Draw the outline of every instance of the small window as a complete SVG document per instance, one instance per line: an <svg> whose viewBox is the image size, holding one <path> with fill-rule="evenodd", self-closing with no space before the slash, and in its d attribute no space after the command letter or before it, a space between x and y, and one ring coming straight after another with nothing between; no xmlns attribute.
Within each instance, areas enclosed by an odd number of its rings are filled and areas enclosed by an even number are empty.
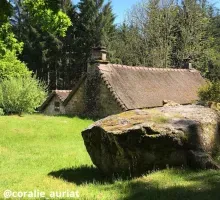
<svg viewBox="0 0 220 200"><path fill-rule="evenodd" d="M54 105L54 110L59 112L60 110L60 102L55 102Z"/></svg>

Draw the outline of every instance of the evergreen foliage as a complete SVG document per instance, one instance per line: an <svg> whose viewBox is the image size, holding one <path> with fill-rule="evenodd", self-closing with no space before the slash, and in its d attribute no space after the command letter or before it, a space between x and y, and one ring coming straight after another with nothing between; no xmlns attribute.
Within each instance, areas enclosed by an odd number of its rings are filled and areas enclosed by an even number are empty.
<svg viewBox="0 0 220 200"><path fill-rule="evenodd" d="M65 37L61 37L55 33L51 33L50 31L43 31L39 24L35 22L29 12L30 9L23 5L21 2L17 2L14 8L14 23L13 28L19 40L24 42L24 49L19 58L27 64L29 68L36 74L38 78L45 81L50 89L71 89L78 80L86 71L87 63L90 58L91 48L100 45L104 45L108 47L110 46L110 42L115 32L114 17L112 11L111 2L104 4L104 1L97 1L91 0L82 1L77 5L72 4L71 0L64 0L56 4L58 9L63 11L70 18L72 25L67 29Z"/></svg>
<svg viewBox="0 0 220 200"><path fill-rule="evenodd" d="M158 67L183 67L186 59L191 59L193 66L201 71L205 75L207 75L209 63L213 59L215 52L213 45L213 41L215 37L210 31L211 22L212 18L209 13L210 7L205 1L187 0L182 0L181 3L174 1L145 0L133 7L131 11L128 14L127 21L119 29L123 30L112 44L112 49L116 50L119 57L116 59L125 61L124 64L130 64L135 65L140 64L145 66ZM122 57L119 52L123 52L125 46L127 54ZM123 40L119 38L123 36ZM122 58L127 56L127 59ZM129 57L132 58L130 62Z"/></svg>
<svg viewBox="0 0 220 200"><path fill-rule="evenodd" d="M0 3L0 25L6 22L7 22L9 16L11 16L13 12L12 5L6 0L1 0Z"/></svg>
<svg viewBox="0 0 220 200"><path fill-rule="evenodd" d="M6 54L6 51L11 51L33 71L38 78L45 81L50 89L71 89L86 70L88 61L90 60L92 47L99 46L106 46L108 51L108 58L110 62L128 65L139 65L151 67L174 67L180 68L185 67L186 60L191 60L193 67L201 71L204 76L212 81L216 81L220 79L220 14L215 7L210 5L208 1L188 0L182 0L178 1L170 0L143 0L135 5L128 13L127 18L123 24L116 26L114 22L115 18L112 8L111 1L106 2L103 0L82 0L74 6L71 0L39 0L35 1L25 0L13 0L11 5L4 0L0 3L6 8L4 12L0 9L0 17L6 21L0 25L0 49L1 55ZM11 25L8 23L9 16L13 16L10 19Z"/></svg>
<svg viewBox="0 0 220 200"><path fill-rule="evenodd" d="M77 37L77 45L79 50L78 54L82 55L81 56L82 61L82 65L85 65L90 57L90 55L92 47L102 46L106 46L108 47L110 41L113 36L115 29L115 27L113 23L115 18L115 17L112 11L111 2L104 4L104 0L81 0L78 5L79 12L78 16L77 27L77 33L76 31Z"/></svg>

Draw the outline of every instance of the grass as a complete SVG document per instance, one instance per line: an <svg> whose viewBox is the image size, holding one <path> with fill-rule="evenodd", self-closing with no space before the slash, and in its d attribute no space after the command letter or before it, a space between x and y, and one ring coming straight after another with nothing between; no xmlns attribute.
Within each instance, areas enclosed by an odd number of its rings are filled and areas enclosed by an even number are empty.
<svg viewBox="0 0 220 200"><path fill-rule="evenodd" d="M38 115L27 115L22 117L14 116L0 116L0 199L3 199L3 191L7 189L14 191L31 191L36 190L43 191L47 194L52 191L79 191L80 199L87 199L91 200L106 199L143 200L141 199L154 200L163 200L167 199L172 200L176 199L181 200L197 199L202 200L210 199L215 200L219 199L220 181L220 172L211 170L207 171L194 172L187 170L179 170L169 169L161 171L152 172L141 177L129 180L111 179L107 179L101 176L100 172L93 166L84 146L81 135L81 131L91 124L92 120L83 120L78 118L58 117L49 117Z"/></svg>

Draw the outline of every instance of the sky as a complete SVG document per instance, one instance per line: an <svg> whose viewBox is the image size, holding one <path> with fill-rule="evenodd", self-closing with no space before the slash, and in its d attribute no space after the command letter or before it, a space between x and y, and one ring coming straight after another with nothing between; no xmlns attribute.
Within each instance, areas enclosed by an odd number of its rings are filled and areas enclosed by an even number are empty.
<svg viewBox="0 0 220 200"><path fill-rule="evenodd" d="M116 24L121 23L123 22L125 15L127 11L128 10L132 8L132 6L141 1L139 0L112 0L113 11L116 16L116 21L115 19ZM220 8L220 0L210 0L211 4L213 4L217 7ZM80 1L78 0L73 0L74 4L76 4Z"/></svg>
<svg viewBox="0 0 220 200"><path fill-rule="evenodd" d="M123 22L125 14L127 13L125 12L133 7L131 6L135 4L140 1L138 0L112 0L113 11L116 16L116 21L115 19L116 24L121 23ZM78 0L73 0L74 4L76 4L80 1ZM107 0L106 1L107 3Z"/></svg>

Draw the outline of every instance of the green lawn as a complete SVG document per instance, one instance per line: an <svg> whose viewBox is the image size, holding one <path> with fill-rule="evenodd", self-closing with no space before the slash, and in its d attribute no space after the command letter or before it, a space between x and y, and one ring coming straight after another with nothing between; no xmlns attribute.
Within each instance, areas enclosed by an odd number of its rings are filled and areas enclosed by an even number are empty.
<svg viewBox="0 0 220 200"><path fill-rule="evenodd" d="M216 171L208 171L194 172L186 170L165 170L151 173L140 178L129 180L109 180L102 177L97 169L93 166L84 146L81 134L82 130L93 122L90 120L84 120L76 118L60 117L49 117L38 115L28 115L23 117L13 116L6 116L0 117L0 199L3 199L3 191L7 189L14 191L30 191L37 190L46 192L46 194L52 191L79 191L80 199L89 199L93 200L98 199L128 199L164 200L167 199L172 200L176 199L181 200L196 199L201 200L206 199L215 200L220 199L220 172Z"/></svg>

